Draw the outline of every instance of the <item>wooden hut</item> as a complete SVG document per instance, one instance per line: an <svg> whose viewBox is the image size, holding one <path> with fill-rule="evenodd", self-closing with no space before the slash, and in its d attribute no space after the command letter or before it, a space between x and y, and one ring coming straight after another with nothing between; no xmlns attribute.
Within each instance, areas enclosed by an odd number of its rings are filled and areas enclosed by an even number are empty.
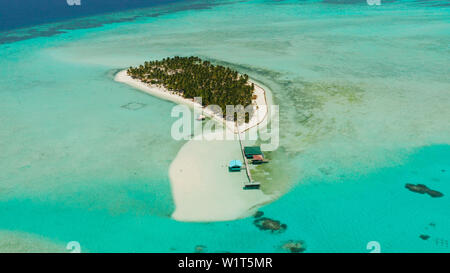
<svg viewBox="0 0 450 273"><path fill-rule="evenodd" d="M239 160L231 160L229 164L229 167L228 168L230 172L237 172L241 171L241 170L243 163Z"/></svg>
<svg viewBox="0 0 450 273"><path fill-rule="evenodd" d="M267 163L268 161L264 159L263 155L254 155L252 159L252 164L256 165L264 163Z"/></svg>
<svg viewBox="0 0 450 273"><path fill-rule="evenodd" d="M253 159L253 156L258 155L264 156L259 146L247 146L245 147L244 148L244 153L246 158L249 159Z"/></svg>

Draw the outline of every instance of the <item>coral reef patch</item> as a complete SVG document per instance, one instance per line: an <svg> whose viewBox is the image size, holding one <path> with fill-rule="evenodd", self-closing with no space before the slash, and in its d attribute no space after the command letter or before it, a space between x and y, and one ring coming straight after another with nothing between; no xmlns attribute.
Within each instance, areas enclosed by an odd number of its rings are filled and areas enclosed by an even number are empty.
<svg viewBox="0 0 450 273"><path fill-rule="evenodd" d="M273 233L280 233L284 232L287 228L287 224L283 224L279 221L271 219L266 217L262 217L255 220L254 221L255 226L259 228L261 230L269 230Z"/></svg>
<svg viewBox="0 0 450 273"><path fill-rule="evenodd" d="M300 240L290 240L285 242L281 245L281 249L286 250L292 253L300 253L305 251L306 249L306 245L304 241Z"/></svg>
<svg viewBox="0 0 450 273"><path fill-rule="evenodd" d="M254 215L254 218L259 218L263 216L264 214L265 213L261 211L257 211Z"/></svg>
<svg viewBox="0 0 450 273"><path fill-rule="evenodd" d="M426 185L422 184L418 184L416 185L407 183L405 186L405 188L409 189L410 191L422 194L427 194L434 198L436 197L440 197L444 196L443 193L440 192L435 190L429 189Z"/></svg>
<svg viewBox="0 0 450 273"><path fill-rule="evenodd" d="M203 245L196 245L195 248L195 253L203 253L207 252L206 249L207 251L207 247Z"/></svg>

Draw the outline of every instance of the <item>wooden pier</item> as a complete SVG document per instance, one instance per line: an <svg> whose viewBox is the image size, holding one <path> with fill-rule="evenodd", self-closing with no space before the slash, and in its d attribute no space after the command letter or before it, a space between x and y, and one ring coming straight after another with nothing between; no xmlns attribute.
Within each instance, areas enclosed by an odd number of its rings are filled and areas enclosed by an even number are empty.
<svg viewBox="0 0 450 273"><path fill-rule="evenodd" d="M241 138L241 134L238 129L238 134L241 151L243 158L248 180L249 181L244 184L244 189L258 189L260 188L260 184L259 182L255 182L252 178L249 166L248 160L245 154L244 147Z"/></svg>

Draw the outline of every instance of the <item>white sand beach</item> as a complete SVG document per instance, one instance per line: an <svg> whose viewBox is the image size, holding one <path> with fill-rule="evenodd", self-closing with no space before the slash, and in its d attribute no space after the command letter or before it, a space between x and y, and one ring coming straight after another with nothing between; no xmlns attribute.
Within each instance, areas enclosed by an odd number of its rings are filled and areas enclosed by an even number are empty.
<svg viewBox="0 0 450 273"><path fill-rule="evenodd" d="M268 107L265 90L253 81L249 81L255 84L255 90L253 94L257 96L253 103L253 114L248 123L241 124L236 131L235 121L227 121L220 116L217 115L207 108L202 107L200 104L196 103L191 99L187 99L160 86L147 84L140 81L141 80L134 79L128 75L126 69L116 74L115 81L124 83L129 85L149 94L156 96L163 99L172 101L176 103L183 104L193 107L197 107L203 110L202 114L219 122L224 123L229 130L237 134L239 132L244 132L262 123L268 117Z"/></svg>
<svg viewBox="0 0 450 273"><path fill-rule="evenodd" d="M242 160L242 156L238 140L219 140L214 134L223 135L223 131L219 130L207 135L198 135L184 145L180 150L170 166L169 174L173 198L175 205L175 210L172 215L173 219L180 221L201 222L234 220L252 215L261 206L271 201L275 198L265 194L260 190L244 190L243 185L248 180L245 171L233 173L228 172L228 162L235 159ZM202 107L191 101L157 86L145 84L128 76L125 70L116 75L115 80L129 85L157 97L193 107ZM268 120L269 115L266 91L255 83L255 90L254 94L258 97L253 101L254 107L254 115L249 122L240 126L238 130L242 133ZM204 109L203 114L225 125L226 130L238 134L234 122L228 121Z"/></svg>
<svg viewBox="0 0 450 273"><path fill-rule="evenodd" d="M262 205L273 200L271 196L266 195L260 190L244 190L243 186L247 179L245 171L232 173L228 172L228 164L231 159L242 159L238 141L224 140L198 140L194 139L185 144L181 149L170 167L169 176L171 181L173 197L176 209L172 215L174 219L181 221L196 221L200 222L211 221L221 221L232 220L252 215Z"/></svg>

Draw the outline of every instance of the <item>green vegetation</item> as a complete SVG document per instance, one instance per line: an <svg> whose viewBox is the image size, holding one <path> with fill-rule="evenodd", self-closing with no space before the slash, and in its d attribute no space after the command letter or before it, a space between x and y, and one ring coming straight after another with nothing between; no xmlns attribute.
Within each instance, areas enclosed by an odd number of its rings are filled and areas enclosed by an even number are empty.
<svg viewBox="0 0 450 273"><path fill-rule="evenodd" d="M207 61L203 61L197 57L180 57L176 56L172 58L166 58L160 61L151 61L137 67L131 67L126 71L132 78L140 80L145 83L161 85L171 91L177 92L185 98L202 97L202 106L215 105L220 106L225 117L226 105L241 105L245 107L251 104L254 87L254 83L249 83L247 74L239 75L238 72L226 67L218 65L216 66ZM248 121L248 114L246 113L246 121Z"/></svg>

